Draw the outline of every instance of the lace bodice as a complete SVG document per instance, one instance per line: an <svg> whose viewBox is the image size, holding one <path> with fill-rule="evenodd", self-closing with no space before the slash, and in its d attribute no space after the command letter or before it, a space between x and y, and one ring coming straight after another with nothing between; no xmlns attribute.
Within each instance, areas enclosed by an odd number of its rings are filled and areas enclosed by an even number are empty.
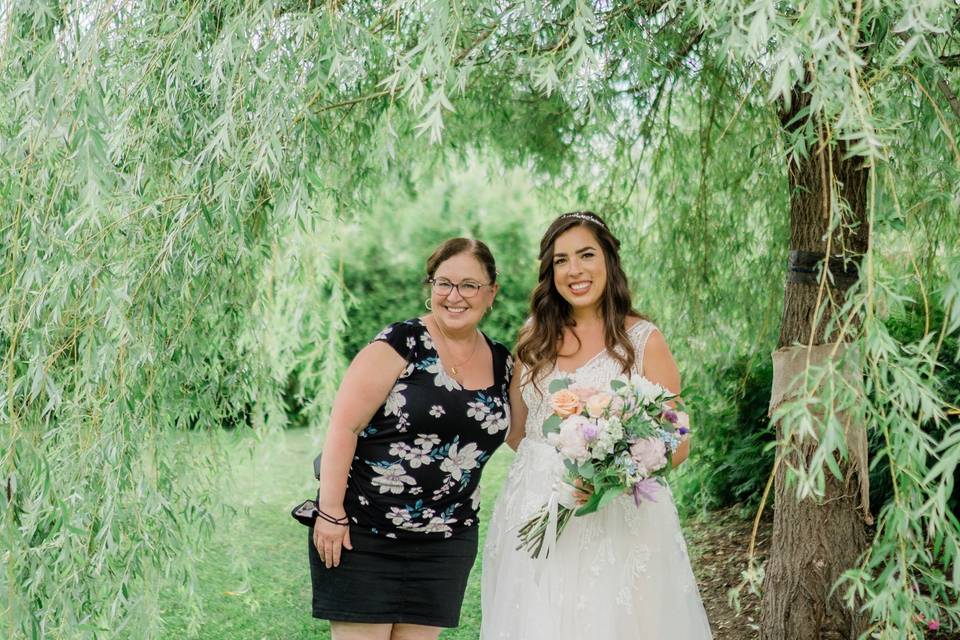
<svg viewBox="0 0 960 640"><path fill-rule="evenodd" d="M542 425L551 412L551 407L548 401L549 396L547 389L553 379L565 377L572 379L574 385L601 388L609 383L614 378L622 374L621 364L605 349L572 372L561 371L556 365L534 385L531 381L521 387L521 393L528 410L525 426L525 438L532 441L545 441L542 431ZM636 355L634 372L641 374L644 350L649 335L656 329L655 325L645 320L640 320L627 330L628 336L634 347ZM519 375L524 375L525 371L521 371Z"/></svg>

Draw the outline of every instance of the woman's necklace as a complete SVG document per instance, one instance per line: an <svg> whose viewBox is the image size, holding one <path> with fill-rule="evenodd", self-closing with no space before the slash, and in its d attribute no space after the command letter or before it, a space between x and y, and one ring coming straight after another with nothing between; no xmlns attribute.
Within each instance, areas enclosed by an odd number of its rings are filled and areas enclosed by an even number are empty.
<svg viewBox="0 0 960 640"><path fill-rule="evenodd" d="M475 353L479 342L476 330L475 330L472 350L466 359L459 363L455 364L451 363L450 371L451 375L455 377L458 376L458 367L461 367L471 360ZM438 320L434 317L434 321L442 337L445 348L452 358L453 353L450 347L449 339Z"/></svg>

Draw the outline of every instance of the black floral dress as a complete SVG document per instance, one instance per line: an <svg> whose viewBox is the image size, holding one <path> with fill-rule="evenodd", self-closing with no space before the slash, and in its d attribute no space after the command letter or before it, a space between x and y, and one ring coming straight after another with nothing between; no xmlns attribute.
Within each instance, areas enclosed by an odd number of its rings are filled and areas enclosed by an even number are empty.
<svg viewBox="0 0 960 640"><path fill-rule="evenodd" d="M405 623L447 627L457 626L464 589L476 555L480 475L484 465L505 438L510 422L508 391L513 363L507 348L485 337L493 355L493 385L485 389L466 390L444 370L427 328L419 318L389 325L374 340L387 342L408 362L386 399L359 437L343 503L351 522L350 535L355 550L343 552L340 567L326 570L311 542L310 546L314 617L333 620L376 623Z"/></svg>

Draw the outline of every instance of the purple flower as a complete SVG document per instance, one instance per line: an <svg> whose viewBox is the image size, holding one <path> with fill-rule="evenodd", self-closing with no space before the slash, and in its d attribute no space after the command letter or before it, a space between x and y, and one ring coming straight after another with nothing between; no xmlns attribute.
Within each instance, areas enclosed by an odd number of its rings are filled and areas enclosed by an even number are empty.
<svg viewBox="0 0 960 640"><path fill-rule="evenodd" d="M674 424L678 423L678 416L676 412L670 409L666 409L662 414L665 419Z"/></svg>
<svg viewBox="0 0 960 640"><path fill-rule="evenodd" d="M591 421L585 421L580 424L581 434L585 440L592 441L596 439L599 431L597 425Z"/></svg>
<svg viewBox="0 0 960 640"><path fill-rule="evenodd" d="M678 431L681 436L686 434L690 432L689 428L683 427L679 427Z"/></svg>

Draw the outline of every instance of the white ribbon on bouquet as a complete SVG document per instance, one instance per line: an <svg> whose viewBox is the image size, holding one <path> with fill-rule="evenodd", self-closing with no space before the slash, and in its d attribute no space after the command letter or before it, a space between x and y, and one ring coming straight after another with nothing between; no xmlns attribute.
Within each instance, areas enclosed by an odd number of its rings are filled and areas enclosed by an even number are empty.
<svg viewBox="0 0 960 640"><path fill-rule="evenodd" d="M535 581L539 586L546 562L551 552L556 548L558 540L559 516L559 510L561 506L572 510L577 508L575 489L560 477L555 480L546 506L548 518L541 553L533 560L538 561L535 570Z"/></svg>

